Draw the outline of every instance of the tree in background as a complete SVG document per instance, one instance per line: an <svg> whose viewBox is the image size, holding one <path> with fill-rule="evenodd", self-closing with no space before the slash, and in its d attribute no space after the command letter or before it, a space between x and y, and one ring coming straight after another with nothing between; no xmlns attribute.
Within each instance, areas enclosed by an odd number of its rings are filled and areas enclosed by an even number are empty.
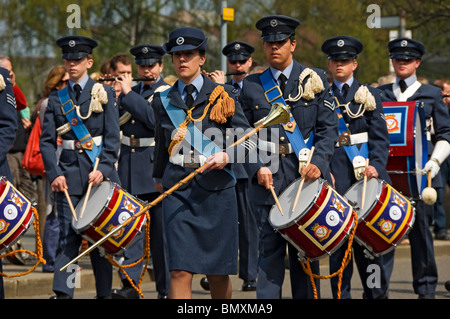
<svg viewBox="0 0 450 319"><path fill-rule="evenodd" d="M208 57L204 70L212 71L220 67L221 51L220 42L221 0L83 0L74 1L60 0L49 1L41 0L20 0L16 1L0 0L0 54L9 55L13 60L18 81L29 101L33 101L40 92L45 77L49 69L60 62L60 54L55 42L57 38L70 34L90 36L99 41L100 45L95 51L93 71L98 71L103 61L119 52L128 53L131 47L140 43L163 44L166 40L171 29L187 25L201 28L208 36ZM265 64L259 31L255 27L255 22L263 16L273 14L284 14L298 19L303 23L297 30L297 49L294 57L304 64L326 69L326 58L319 48L324 40L335 35L344 34L359 38L366 48L358 58L359 64L357 78L364 82L376 82L379 77L389 73L389 59L387 47L389 29L372 29L367 26L367 20L370 14L366 8L375 2L380 8L382 16L398 16L403 9L406 13L406 27L413 32L413 37L426 45L428 54L424 56L420 75L432 78L450 78L450 69L440 65L448 65L450 54L450 36L448 19L450 15L450 6L447 1L437 0L422 1L418 0L343 0L337 1L315 0L288 1L282 0L227 0L227 6L235 9L235 21L228 23L228 41L243 40L255 46L254 60L260 64ZM67 8L73 1L80 9L80 28L68 28L68 20L73 12ZM164 75L173 74L171 63L165 63Z"/></svg>

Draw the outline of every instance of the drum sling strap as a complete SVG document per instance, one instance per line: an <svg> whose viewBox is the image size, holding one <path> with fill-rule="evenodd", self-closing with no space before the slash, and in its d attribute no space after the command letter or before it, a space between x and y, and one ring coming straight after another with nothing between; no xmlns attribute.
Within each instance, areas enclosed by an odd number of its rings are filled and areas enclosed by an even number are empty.
<svg viewBox="0 0 450 319"><path fill-rule="evenodd" d="M356 170L354 159L358 156L363 157L363 164L369 156L368 143L364 142L365 143L361 143L361 147L358 149L357 145L343 145L344 149L350 161ZM349 134L347 126L340 109L338 104L337 97L333 95L333 103L335 107L338 114L339 122L339 136L345 136L345 134ZM332 93L334 91L330 88ZM362 161L358 161L359 164Z"/></svg>
<svg viewBox="0 0 450 319"><path fill-rule="evenodd" d="M191 138L185 140L189 143L200 153L206 157L208 157L213 154L224 151L220 147L203 134L191 121L187 126L187 129L189 133ZM170 99L168 96L169 89L168 89L160 93L161 101L174 126L178 127L185 121L186 115L183 109L181 109L170 104ZM222 169L232 176L234 180L236 180L235 176L232 170L225 167Z"/></svg>
<svg viewBox="0 0 450 319"><path fill-rule="evenodd" d="M314 132L312 132L306 143L299 129L291 112L290 113L290 119L288 123L283 125L284 130L295 153L298 158L302 149L311 149L313 144L314 136ZM268 103L272 105L277 102L286 105L286 103L284 99L281 91L275 81L269 68L260 75L260 81L262 85L265 92L265 96Z"/></svg>
<svg viewBox="0 0 450 319"><path fill-rule="evenodd" d="M100 153L102 147L103 141L98 147L95 143L92 137L83 122L78 115L72 101L69 96L68 88L67 86L63 89L58 91L57 93L61 103L61 109L63 114L66 118L82 147L86 153L89 157L94 166L95 160Z"/></svg>

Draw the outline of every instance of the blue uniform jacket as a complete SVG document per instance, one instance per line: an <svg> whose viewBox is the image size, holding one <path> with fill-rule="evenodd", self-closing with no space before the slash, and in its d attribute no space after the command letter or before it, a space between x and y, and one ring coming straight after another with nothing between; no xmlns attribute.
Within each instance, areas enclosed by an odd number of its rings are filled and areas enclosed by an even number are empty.
<svg viewBox="0 0 450 319"><path fill-rule="evenodd" d="M56 156L57 136L56 129L68 122L65 115L64 117L61 108L61 104L56 91L49 96L48 106L45 113L40 142L40 146L46 173L51 183L57 176L64 175L67 181L69 195L81 195L86 192L88 184L89 174L93 169L92 163L85 151L63 149L59 161ZM118 120L118 109L116 105L115 92L113 88L103 85L107 93L108 102L102 106L104 111L100 113L92 112L91 116L83 122L92 137L99 136L103 136L103 144L99 159L98 170L102 172L105 179L107 178L114 182L119 183L119 178L115 166L118 159L118 154L120 142L120 134ZM80 105L80 112L82 116L87 116L91 99L90 92L95 83L90 77L84 89L82 90L79 101L73 103ZM77 140L76 136L72 130L62 135L63 140ZM75 101L75 94L69 85L69 95L73 102Z"/></svg>
<svg viewBox="0 0 450 319"><path fill-rule="evenodd" d="M237 179L247 179L248 177L248 175L243 165L241 164L233 164L232 167L234 173ZM237 97L239 97L240 91L240 89L236 88L235 87L234 92L236 93ZM230 81L225 84L232 85L232 81Z"/></svg>
<svg viewBox="0 0 450 319"><path fill-rule="evenodd" d="M334 146L338 138L338 117L333 107L329 107L332 103L332 94L323 70L313 69L321 78L325 88L321 93L317 93L312 100L301 99L295 102L288 102L292 114L299 128L304 139L309 138L310 134L314 131L314 140L315 152L310 162L319 168L323 177L329 176L329 166L334 150ZM260 81L259 74L254 74L246 77L240 95L241 104L249 123L253 124L269 114L271 107L265 97L265 93ZM275 191L279 193L283 190L293 181L300 176L298 172L298 159L295 153L284 156L277 154L272 154L270 163ZM256 183L255 173L265 164L259 160L258 162L247 165L247 171L255 187L250 187L250 196L255 203L263 205L274 205L274 200L269 191ZM289 95L296 96L298 92L299 76L306 67L295 61L285 89L284 96L285 100ZM289 142L282 125L277 124L267 128L267 134L263 138L268 141L279 143L285 143ZM264 136L260 133L259 137Z"/></svg>
<svg viewBox="0 0 450 319"><path fill-rule="evenodd" d="M122 144L120 153L118 171L122 186L132 194L137 195L152 193L156 192L152 176L154 157L154 146L146 147L132 147ZM154 94L156 89L161 86L168 84L160 79L149 87L151 88L140 93L141 88L141 84L134 86L131 91L126 95L121 94L118 101L120 117L127 111L132 115L129 121L122 125L121 128L123 135L129 137L133 135L136 138L155 138L155 123L154 112L152 107L148 100Z"/></svg>
<svg viewBox="0 0 450 319"><path fill-rule="evenodd" d="M362 116L354 119L350 118L346 112L341 108L343 118L351 134L355 134L365 132L369 133L368 134L369 164L375 167L379 175L379 178L385 180L389 185L391 182L386 170L386 166L389 153L389 136L380 97L380 91L368 86L370 93L374 96L376 103L376 109L372 111L366 110ZM335 148L335 150L330 167L335 179L335 186L338 193L344 194L352 184L356 182L353 170L353 166L346 153L344 147ZM354 96L361 84L355 79L347 94L345 100L341 95L337 87L333 84L332 89L340 104L344 104L351 102L349 106L352 112L356 113L361 104L354 102ZM358 149L361 146L357 145Z"/></svg>
<svg viewBox="0 0 450 319"><path fill-rule="evenodd" d="M0 175L6 177L9 182L13 183L13 179L10 170L6 155L13 145L15 139L18 126L17 121L17 114L15 100L9 73L5 68L0 67L0 75L3 77L6 87L0 91L0 163Z"/></svg>
<svg viewBox="0 0 450 319"><path fill-rule="evenodd" d="M162 179L163 187L170 188L194 170L193 168L184 167L170 163L168 150L175 128L162 104L158 92L154 97L153 105L157 122L156 129L156 137L155 160L153 173L153 177L157 179ZM225 137L227 128L241 128L241 131L246 130L250 130L250 127L231 86L225 85L225 89L231 98L235 98L235 112L233 116L229 118L226 123L220 124L210 120L209 117L212 107L211 106L207 114L198 126L205 135L213 140L218 145L229 154L231 159L235 161L238 154L249 154L242 143L232 148L227 148L227 142ZM201 186L208 190L219 190L235 186L235 178L223 170L211 170L194 177ZM211 94L215 87L220 85L213 82L207 77L203 75L204 83L194 102L193 107L195 106L192 116L196 119L202 116L205 107ZM168 94L172 106L188 110L178 91L178 83L177 81ZM193 156L198 155L197 150L191 149ZM230 168L230 163L225 167ZM179 188L184 189L186 185ZM212 135L217 134L216 138ZM179 152L183 151L182 147Z"/></svg>

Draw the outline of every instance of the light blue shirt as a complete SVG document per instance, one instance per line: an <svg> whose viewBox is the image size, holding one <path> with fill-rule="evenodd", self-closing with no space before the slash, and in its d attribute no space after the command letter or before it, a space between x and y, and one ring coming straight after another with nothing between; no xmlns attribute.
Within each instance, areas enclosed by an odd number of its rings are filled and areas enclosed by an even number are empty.
<svg viewBox="0 0 450 319"><path fill-rule="evenodd" d="M345 82L339 82L341 81L334 80L334 83L339 90L341 94L342 96L344 92L343 91L343 87L345 83L349 85L350 88L353 83L354 79L353 75L350 79Z"/></svg>
<svg viewBox="0 0 450 319"><path fill-rule="evenodd" d="M270 67L271 75L272 73L273 78L277 80L278 84L279 86L280 84L278 80L281 74L282 72L286 77L288 80L293 68L293 61L292 59L291 63L285 70L281 71L276 69L272 67Z"/></svg>
<svg viewBox="0 0 450 319"><path fill-rule="evenodd" d="M407 86L408 87L413 84L413 83L417 81L417 76L415 75L413 75L405 79L404 80ZM399 84L399 82L401 79L397 77L396 79L396 83Z"/></svg>
<svg viewBox="0 0 450 319"><path fill-rule="evenodd" d="M70 80L69 79L69 84L72 90L73 90L73 86L76 84L79 84L81 88L82 91L86 85L87 81L88 83L89 75L86 75L81 81L77 83L73 82Z"/></svg>
<svg viewBox="0 0 450 319"><path fill-rule="evenodd" d="M193 84L195 88L194 93L193 91L192 95L194 99L195 100L202 87L204 83L204 80L201 74L200 74L189 84ZM186 101L187 96L187 92L183 89L188 85L180 80L178 82L178 90L184 102L185 101Z"/></svg>
<svg viewBox="0 0 450 319"><path fill-rule="evenodd" d="M141 82L140 83L140 91L139 91L141 95L143 93L144 85L145 85L143 81ZM149 84L150 88L152 88L154 84L160 80L161 76L157 76L159 77L150 85Z"/></svg>

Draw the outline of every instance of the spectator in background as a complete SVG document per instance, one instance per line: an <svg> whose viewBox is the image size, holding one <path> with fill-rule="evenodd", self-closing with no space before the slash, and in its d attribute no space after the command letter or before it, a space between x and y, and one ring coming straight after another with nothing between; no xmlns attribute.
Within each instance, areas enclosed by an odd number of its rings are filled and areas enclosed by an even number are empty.
<svg viewBox="0 0 450 319"><path fill-rule="evenodd" d="M116 78L121 75L127 74L132 75L132 63L130 58L127 54L123 53L118 53L108 60L109 66L109 73L104 75L107 78ZM111 86L115 89L116 95L116 100L122 91L122 86L120 82L114 81L104 81L103 83L107 85Z"/></svg>
<svg viewBox="0 0 450 319"><path fill-rule="evenodd" d="M45 204L45 210L39 214L40 218L41 234L43 245L43 256L47 263L43 265L43 272L53 272L57 246L59 237L59 226L57 210L54 194L46 175L42 176L42 194ZM57 91L65 87L68 82L69 76L63 65L59 65L52 68L49 72L43 86L42 98L37 103L33 117L42 124L44 120L44 115L48 102L48 98L51 92ZM58 144L57 155L59 157L62 148L61 144Z"/></svg>

